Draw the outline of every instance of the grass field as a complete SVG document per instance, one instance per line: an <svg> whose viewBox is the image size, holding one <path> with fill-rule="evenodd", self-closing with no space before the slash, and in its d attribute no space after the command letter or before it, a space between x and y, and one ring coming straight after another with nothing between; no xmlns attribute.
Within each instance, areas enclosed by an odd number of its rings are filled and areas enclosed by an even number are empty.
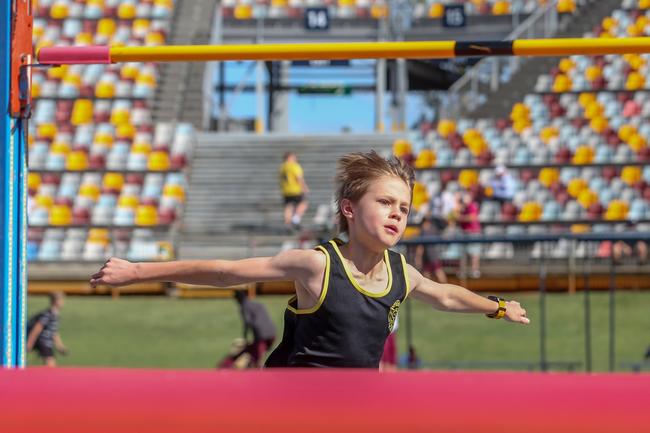
<svg viewBox="0 0 650 433"><path fill-rule="evenodd" d="M241 335L241 326L236 303L232 300L190 300L156 297L124 297L117 299L105 297L68 297L61 316L60 333L70 352L68 356L59 358L59 364L69 366L97 366L151 368L212 368L218 359L226 353L232 340ZM420 357L426 362L538 362L540 353L539 298L536 293L507 295L520 301L528 311L533 324L525 326L490 320L480 315L453 314L438 312L419 302L412 301L413 338ZM550 294L547 298L547 352L549 361L578 361L584 367L585 355L583 294ZM621 363L640 361L650 342L650 291L640 292L618 292L616 308L616 351L617 369L622 370ZM593 369L604 372L608 367L608 293L591 293ZM284 306L287 298L281 295L258 298L267 305L280 331ZM400 330L398 337L400 352L406 348L406 313L404 305L400 313ZM33 296L28 299L28 310L30 315L47 306L47 298ZM27 364L37 365L41 362L31 353Z"/></svg>

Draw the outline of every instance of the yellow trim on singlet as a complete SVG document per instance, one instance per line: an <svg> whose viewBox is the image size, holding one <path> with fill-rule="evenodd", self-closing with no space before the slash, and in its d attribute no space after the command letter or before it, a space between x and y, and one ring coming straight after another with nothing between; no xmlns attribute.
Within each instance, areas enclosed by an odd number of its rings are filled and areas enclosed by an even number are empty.
<svg viewBox="0 0 650 433"><path fill-rule="evenodd" d="M341 261L344 270L351 284L360 292L365 295L376 298L385 296L389 293L392 287L392 273L388 254L388 250L384 250L384 261L386 265L388 276L388 281L386 289L383 292L377 293L370 292L362 288L354 278L349 270L345 260L342 255L335 240L329 240L330 244L332 244Z"/></svg>
<svg viewBox="0 0 650 433"><path fill-rule="evenodd" d="M400 254L402 264L403 268L403 275L404 273L406 292L404 298L401 302L405 301L408 296L410 292L410 281L408 275L408 269L406 261L404 255Z"/></svg>
<svg viewBox="0 0 650 433"><path fill-rule="evenodd" d="M297 298L297 296L293 296L293 297L289 299L287 309L288 309L295 314L310 314L316 312L320 307L324 301L326 295L328 290L329 281L330 273L330 258L329 254L326 249L321 246L319 246L314 249L322 251L326 257L326 263L323 282L320 296L317 303L312 307L308 309L298 309L291 306L291 302Z"/></svg>

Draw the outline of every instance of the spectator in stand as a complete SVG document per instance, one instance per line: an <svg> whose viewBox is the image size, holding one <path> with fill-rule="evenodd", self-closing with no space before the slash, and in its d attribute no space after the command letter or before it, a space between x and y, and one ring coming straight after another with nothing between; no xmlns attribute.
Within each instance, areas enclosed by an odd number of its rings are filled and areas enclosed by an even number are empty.
<svg viewBox="0 0 650 433"><path fill-rule="evenodd" d="M481 233L481 227L479 219L479 205L470 192L465 192L462 196L458 216L458 220L463 233L467 235L475 235ZM467 252L470 258L471 264L471 272L470 276L473 278L478 278L481 276L480 269L480 257L481 245L477 243L471 243L467 245Z"/></svg>
<svg viewBox="0 0 650 433"><path fill-rule="evenodd" d="M49 294L50 304L49 308L40 312L35 315L28 321L27 330L27 351L36 350L46 366L51 367L56 367L55 350L63 355L67 355L68 351L62 341L58 331L59 318L61 310L64 304L64 294L61 292L53 292Z"/></svg>
<svg viewBox="0 0 650 433"><path fill-rule="evenodd" d="M443 284L447 282L447 278L442 266L437 245L417 245L415 249L415 255L414 259L415 265L422 272L424 276ZM421 236L435 236L440 234L440 230L434 224L430 217L425 217L422 222L421 229Z"/></svg>
<svg viewBox="0 0 650 433"><path fill-rule="evenodd" d="M495 169L495 175L491 182L491 186L493 191L492 198L502 204L505 202L511 202L515 193L515 183L513 178L504 165L498 165Z"/></svg>
<svg viewBox="0 0 650 433"><path fill-rule="evenodd" d="M286 152L284 156L284 161L279 170L281 191L283 196L284 204L284 222L285 226L299 229L301 224L302 218L308 207L306 196L309 192L308 186L304 179L303 169L299 163L296 154L292 152Z"/></svg>

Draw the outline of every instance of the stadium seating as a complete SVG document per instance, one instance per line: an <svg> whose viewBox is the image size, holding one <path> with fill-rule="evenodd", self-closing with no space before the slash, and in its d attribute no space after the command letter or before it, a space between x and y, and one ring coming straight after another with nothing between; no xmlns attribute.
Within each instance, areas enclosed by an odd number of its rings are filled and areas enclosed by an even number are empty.
<svg viewBox="0 0 650 433"><path fill-rule="evenodd" d="M263 18L301 18L306 7L327 7L331 16L342 19L357 19L361 18L382 19L388 15L388 1L383 0L249 0L223 0L224 15L227 19L244 20ZM445 6L463 4L467 15L509 15L515 13L529 14L541 5L545 4L545 0L524 0L520 1L504 0L473 0L469 1L449 0L425 0L416 2L413 6L413 19L440 19L443 15ZM573 13L580 2L573 0L563 0L558 3L558 11L562 13Z"/></svg>
<svg viewBox="0 0 650 433"><path fill-rule="evenodd" d="M28 249L29 260L103 260L109 255L119 253L142 259L168 258L157 247L182 210L186 185L184 170L190 158L194 132L189 124L153 123L150 102L159 79L157 65L147 63L126 63L117 65L76 65L34 70L32 91L35 102L29 142L29 219L30 233ZM169 31L173 0L82 0L40 0L36 6L34 24L34 44L36 48L54 45L158 45L163 43ZM155 230L139 231L136 227L163 228Z"/></svg>
<svg viewBox="0 0 650 433"><path fill-rule="evenodd" d="M418 176L430 198L445 192L471 191L480 202L479 218L484 224L484 233L537 233L541 226L529 223L547 223L573 232L596 231L611 228L621 229L623 222L650 220L650 167L638 163L650 163L650 126L646 120L650 113L650 90L646 88L648 55L601 56L599 57L575 56L561 59L551 73L539 75L535 91L513 106L509 119L496 120L478 119L441 120L435 125L426 125L394 144L393 154L411 160L420 171ZM623 7L604 20L593 33L601 37L642 36L650 33L650 3L642 5L634 1L623 1ZM514 181L515 193L511 201L502 204L493 200L491 183L496 165L507 165ZM502 258L510 254L507 248L495 244L486 246L483 252L487 257ZM416 207L411 219L414 224L429 210L429 206ZM554 254L566 258L568 245L559 245ZM585 220L594 225L575 224Z"/></svg>

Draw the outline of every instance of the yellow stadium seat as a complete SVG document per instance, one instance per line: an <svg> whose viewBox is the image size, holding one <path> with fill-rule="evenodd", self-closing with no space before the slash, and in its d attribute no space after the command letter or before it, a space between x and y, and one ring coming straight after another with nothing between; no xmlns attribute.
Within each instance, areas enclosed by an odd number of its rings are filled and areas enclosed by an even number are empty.
<svg viewBox="0 0 650 433"><path fill-rule="evenodd" d="M405 230L402 238L405 239L412 238L420 235L421 231L419 227L413 226L407 226Z"/></svg>
<svg viewBox="0 0 650 433"><path fill-rule="evenodd" d="M139 201L138 197L130 195L121 195L118 199L118 207L130 208L134 209L139 205Z"/></svg>
<svg viewBox="0 0 650 433"><path fill-rule="evenodd" d="M41 94L41 88L40 84L36 81L33 81L32 83L31 90L31 94L32 98L38 98Z"/></svg>
<svg viewBox="0 0 650 433"><path fill-rule="evenodd" d="M587 209L591 206L599 202L599 198L597 193L588 189L583 189L579 194L577 200L580 205L585 209Z"/></svg>
<svg viewBox="0 0 650 433"><path fill-rule="evenodd" d="M93 45L94 41L94 35L90 33L86 32L79 32L75 37L75 45L80 46L86 46Z"/></svg>
<svg viewBox="0 0 650 433"><path fill-rule="evenodd" d="M123 139L133 139L134 135L135 135L136 131L135 127L132 124L128 123L123 123L119 125L118 125L116 129L116 137Z"/></svg>
<svg viewBox="0 0 650 433"><path fill-rule="evenodd" d="M456 132L456 125L454 121L450 120L444 119L439 121L437 127L437 131L440 136L444 138L448 138L452 134Z"/></svg>
<svg viewBox="0 0 650 433"><path fill-rule="evenodd" d="M37 126L37 134L39 137L46 138L54 138L57 132L57 128L55 124L53 123L42 123Z"/></svg>
<svg viewBox="0 0 650 433"><path fill-rule="evenodd" d="M156 207L149 205L140 205L136 207L135 218L135 224L139 226L152 226L158 224L158 215Z"/></svg>
<svg viewBox="0 0 650 433"><path fill-rule="evenodd" d="M588 164L592 163L595 156L595 153L592 147L587 145L582 145L577 148L574 154L573 159L573 164L580 165Z"/></svg>
<svg viewBox="0 0 650 433"><path fill-rule="evenodd" d="M74 151L69 153L66 159L66 169L72 171L82 171L88 169L88 156L85 152L81 151Z"/></svg>
<svg viewBox="0 0 650 433"><path fill-rule="evenodd" d="M374 3L371 7L371 17L374 19L382 19L388 16L388 8L386 5L382 4Z"/></svg>
<svg viewBox="0 0 650 433"><path fill-rule="evenodd" d="M466 169L460 171L459 175L458 180L459 185L466 189L469 189L478 183L479 177L478 171L474 170Z"/></svg>
<svg viewBox="0 0 650 433"><path fill-rule="evenodd" d="M98 98L114 98L115 94L115 87L113 83L108 81L101 81L96 84L95 90L95 96Z"/></svg>
<svg viewBox="0 0 650 433"><path fill-rule="evenodd" d="M572 87L572 83L569 77L565 75L560 74L555 77L552 87L553 92L560 93L570 91Z"/></svg>
<svg viewBox="0 0 650 433"><path fill-rule="evenodd" d="M429 197L426 188L423 184L419 182L415 182L413 191L412 204L413 208L417 210L425 203L429 201Z"/></svg>
<svg viewBox="0 0 650 433"><path fill-rule="evenodd" d="M493 5L492 10L492 14L495 15L505 15L510 14L510 4L508 1L504 1L500 0L502 1L498 1Z"/></svg>
<svg viewBox="0 0 650 433"><path fill-rule="evenodd" d="M76 126L92 123L93 119L93 102L88 99L77 99L74 103L72 112L71 117L71 123Z"/></svg>
<svg viewBox="0 0 650 433"><path fill-rule="evenodd" d="M166 184L163 189L163 196L168 197L172 197L177 199L184 202L185 196L185 192L184 188L180 185L174 184Z"/></svg>
<svg viewBox="0 0 650 433"><path fill-rule="evenodd" d="M65 142L66 141L54 140L50 146L50 152L54 154L58 154L67 155L70 151L70 147L69 143Z"/></svg>
<svg viewBox="0 0 650 433"><path fill-rule="evenodd" d="M147 165L148 170L155 171L168 171L171 165L169 156L167 152L159 151L154 151L149 154L148 158Z"/></svg>
<svg viewBox="0 0 650 433"><path fill-rule="evenodd" d="M626 218L629 210L629 207L627 203L621 200L612 200L609 204L604 216L605 220L613 221L618 220L622 220Z"/></svg>
<svg viewBox="0 0 650 433"><path fill-rule="evenodd" d="M49 209L53 206L54 202L54 197L47 195L45 195L39 194L35 196L35 202L37 206L47 209Z"/></svg>
<svg viewBox="0 0 650 433"><path fill-rule="evenodd" d="M118 109L113 109L111 113L110 122L115 125L119 125L125 123L129 123L130 119L130 111L125 108L116 108Z"/></svg>
<svg viewBox="0 0 650 433"><path fill-rule="evenodd" d="M102 185L104 189L116 191L121 191L124 184L124 178L123 174L110 172L104 175Z"/></svg>
<svg viewBox="0 0 650 433"><path fill-rule="evenodd" d="M110 18L103 18L98 21L97 26L97 35L108 38L112 37L116 30L116 24L114 20Z"/></svg>
<svg viewBox="0 0 650 433"><path fill-rule="evenodd" d="M559 63L559 67L560 71L564 74L566 74L575 68L575 62L570 58L563 58Z"/></svg>
<svg viewBox="0 0 650 433"><path fill-rule="evenodd" d="M91 183L85 183L80 186L78 195L81 197L90 198L95 201L98 199L101 193L100 187L98 185Z"/></svg>
<svg viewBox="0 0 650 433"><path fill-rule="evenodd" d="M56 80L60 80L67 75L69 69L69 65L60 65L62 66L52 68L48 68L47 73L48 78Z"/></svg>
<svg viewBox="0 0 650 433"><path fill-rule="evenodd" d="M104 244L108 244L109 240L110 240L109 233L107 229L97 228L91 228L88 234L88 238L87 238L89 242Z"/></svg>
<svg viewBox="0 0 650 433"><path fill-rule="evenodd" d="M165 43L165 39L163 34L159 32L151 32L146 35L145 40L145 45L152 46L157 45L161 45Z"/></svg>
<svg viewBox="0 0 650 433"><path fill-rule="evenodd" d="M647 145L646 139L641 135L637 133L634 133L629 139L627 142L629 146L634 152L638 152L642 149L644 149Z"/></svg>
<svg viewBox="0 0 650 433"><path fill-rule="evenodd" d="M139 36L145 36L149 31L150 26L151 24L149 20L139 18L141 19L135 19L133 22L132 27L132 31L134 35Z"/></svg>
<svg viewBox="0 0 650 433"><path fill-rule="evenodd" d="M590 232L590 226L587 224L572 224L570 228L571 233L576 234L582 234Z"/></svg>
<svg viewBox="0 0 650 433"><path fill-rule="evenodd" d="M510 118L513 122L522 119L528 119L530 115L530 111L529 107L522 103L516 103L513 107L511 111Z"/></svg>
<svg viewBox="0 0 650 433"><path fill-rule="evenodd" d="M608 31L613 28L617 25L617 21L613 18L609 16L603 19L601 23L602 28L606 31Z"/></svg>
<svg viewBox="0 0 650 433"><path fill-rule="evenodd" d="M147 142L143 141L137 141L139 142L134 142L132 146L131 147L131 153L138 154L149 154L151 151L151 144Z"/></svg>
<svg viewBox="0 0 650 433"><path fill-rule="evenodd" d="M28 189L34 191L38 190L39 187L41 183L41 178L40 174L32 172L29 172L28 175L27 186L28 184Z"/></svg>
<svg viewBox="0 0 650 433"><path fill-rule="evenodd" d="M548 126L543 128L540 132L540 137L542 141L546 144L549 144L550 140L555 137L559 137L559 132L557 128L552 126Z"/></svg>
<svg viewBox="0 0 650 433"><path fill-rule="evenodd" d="M585 118L590 120L600 116L602 115L604 110L602 105L598 102L594 101L589 103L585 106L584 114Z"/></svg>
<svg viewBox="0 0 650 433"><path fill-rule="evenodd" d="M251 19L253 14L252 7L250 4L237 4L234 9L233 14L234 18L240 20L247 20Z"/></svg>
<svg viewBox="0 0 650 433"><path fill-rule="evenodd" d="M637 166L624 166L621 172L621 180L628 185L632 186L640 182L642 178L642 174L641 167Z"/></svg>
<svg viewBox="0 0 650 433"><path fill-rule="evenodd" d="M648 9L650 8L650 0L639 0L638 4L638 8L643 10Z"/></svg>
<svg viewBox="0 0 650 433"><path fill-rule="evenodd" d="M112 147L114 140L114 138L112 134L107 132L101 132L99 131L95 133L93 140L95 144L99 144L103 146L108 148Z"/></svg>
<svg viewBox="0 0 650 433"><path fill-rule="evenodd" d="M526 202L522 207L521 211L518 217L519 221L526 222L537 221L541 218L542 212L542 207L539 203L535 202Z"/></svg>
<svg viewBox="0 0 650 433"><path fill-rule="evenodd" d="M588 187L586 180L579 178L575 178L570 180L567 187L567 191L570 196L576 198L578 197L580 193Z"/></svg>
<svg viewBox="0 0 650 433"><path fill-rule="evenodd" d="M50 7L50 17L53 19L59 20L67 18L69 11L67 2L61 1L57 1Z"/></svg>
<svg viewBox="0 0 650 433"><path fill-rule="evenodd" d="M578 101L580 105L584 108L588 106L592 102L596 101L596 97L595 94L591 93L581 93L578 98Z"/></svg>
<svg viewBox="0 0 650 433"><path fill-rule="evenodd" d="M393 144L393 155L399 158L403 157L412 153L412 148L411 143L404 139L396 139Z"/></svg>
<svg viewBox="0 0 650 433"><path fill-rule="evenodd" d="M532 124L531 124L530 120L526 119L519 119L515 121L514 121L512 126L514 131L520 134L524 132L526 129L530 128Z"/></svg>
<svg viewBox="0 0 650 433"><path fill-rule="evenodd" d="M130 3L121 3L118 8L117 14L120 19L127 20L132 19L136 17L136 7L134 4Z"/></svg>
<svg viewBox="0 0 650 433"><path fill-rule="evenodd" d="M488 146L482 136L472 138L468 141L467 146L471 153L475 156L479 156L480 154L488 149Z"/></svg>
<svg viewBox="0 0 650 433"><path fill-rule="evenodd" d="M626 28L626 32L627 36L632 37L638 37L643 35L643 30L639 28L636 24L637 23L629 24Z"/></svg>
<svg viewBox="0 0 650 433"><path fill-rule="evenodd" d="M636 128L632 125L628 124L624 124L619 128L618 132L618 136L622 141L627 143L631 138L631 137L637 133L637 132Z"/></svg>
<svg viewBox="0 0 650 433"><path fill-rule="evenodd" d="M156 78L154 74L150 72L144 72L137 75L136 82L137 84L146 85L152 86L152 87L156 86Z"/></svg>
<svg viewBox="0 0 650 433"><path fill-rule="evenodd" d="M558 4L557 5L557 11L560 13L571 13L575 12L576 8L576 6L574 0L559 0Z"/></svg>
<svg viewBox="0 0 650 433"><path fill-rule="evenodd" d="M625 89L631 91L643 89L645 86L645 79L643 75L637 72L633 71L634 72L630 72L626 80Z"/></svg>
<svg viewBox="0 0 650 433"><path fill-rule="evenodd" d="M609 125L607 119L603 117L600 116L595 118L590 121L590 125L591 129L598 133L602 133L603 132L607 129Z"/></svg>
<svg viewBox="0 0 650 433"><path fill-rule="evenodd" d="M66 226L72 224L72 211L68 206L64 205L55 205L50 209L49 218L49 224L55 226Z"/></svg>
<svg viewBox="0 0 650 433"><path fill-rule="evenodd" d="M594 65L588 66L585 71L585 78L590 81L593 81L602 77L602 71L600 67Z"/></svg>
<svg viewBox="0 0 650 433"><path fill-rule="evenodd" d="M414 164L416 168L422 169L426 168L430 168L434 166L436 162L436 155L434 151L430 149L423 149L418 155L416 159Z"/></svg>
<svg viewBox="0 0 650 433"><path fill-rule="evenodd" d="M154 3L156 6L171 9L173 6L173 0L155 0Z"/></svg>
<svg viewBox="0 0 650 433"><path fill-rule="evenodd" d="M131 63L126 63L121 67L120 71L120 75L122 79L127 80L134 80L138 77L139 71L138 67L135 64Z"/></svg>
<svg viewBox="0 0 650 433"><path fill-rule="evenodd" d="M435 19L439 19L443 17L444 11L444 7L442 4L438 3L432 3L428 11L428 14L429 18Z"/></svg>
<svg viewBox="0 0 650 433"><path fill-rule="evenodd" d="M65 84L73 86L78 87L81 85L81 76L78 74L74 73L74 74L69 72L63 79L62 82Z"/></svg>
<svg viewBox="0 0 650 433"><path fill-rule="evenodd" d="M550 186L559 182L560 176L559 169L555 168L546 167L541 169L538 178L540 183L546 187L550 187Z"/></svg>

